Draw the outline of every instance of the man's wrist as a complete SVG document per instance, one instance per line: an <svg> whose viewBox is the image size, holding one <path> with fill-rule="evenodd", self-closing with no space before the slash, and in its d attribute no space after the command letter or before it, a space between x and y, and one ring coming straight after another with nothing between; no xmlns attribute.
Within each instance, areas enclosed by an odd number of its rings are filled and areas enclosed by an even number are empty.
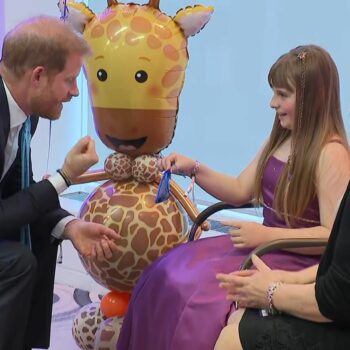
<svg viewBox="0 0 350 350"><path fill-rule="evenodd" d="M57 173L61 175L61 176L65 182L67 186L68 187L72 185L72 181L68 174L67 173L62 167L61 169L57 169Z"/></svg>
<svg viewBox="0 0 350 350"><path fill-rule="evenodd" d="M59 194L66 190L68 187L62 176L60 174L56 173L56 174L49 176L47 179L52 185L55 189L58 194Z"/></svg>
<svg viewBox="0 0 350 350"><path fill-rule="evenodd" d="M71 240L72 238L73 233L71 227L76 221L80 220L75 217L73 219L66 223L63 234L63 238Z"/></svg>
<svg viewBox="0 0 350 350"><path fill-rule="evenodd" d="M65 239L64 232L67 225L71 222L77 219L72 214L61 219L56 225L51 232L51 235L58 240L60 240Z"/></svg>

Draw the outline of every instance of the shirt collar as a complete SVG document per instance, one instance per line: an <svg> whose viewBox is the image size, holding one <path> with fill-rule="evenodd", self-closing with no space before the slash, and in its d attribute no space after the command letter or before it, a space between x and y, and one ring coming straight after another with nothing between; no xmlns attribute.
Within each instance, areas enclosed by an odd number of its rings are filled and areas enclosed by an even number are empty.
<svg viewBox="0 0 350 350"><path fill-rule="evenodd" d="M11 94L4 80L3 81L5 90L7 97L9 107L10 117L10 128L13 128L22 124L26 121L27 117L27 116L19 106Z"/></svg>

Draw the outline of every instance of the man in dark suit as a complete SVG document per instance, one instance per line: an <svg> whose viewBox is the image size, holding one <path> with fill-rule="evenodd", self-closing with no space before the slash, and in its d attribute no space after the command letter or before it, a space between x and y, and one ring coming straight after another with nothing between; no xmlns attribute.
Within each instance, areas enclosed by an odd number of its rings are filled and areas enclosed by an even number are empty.
<svg viewBox="0 0 350 350"><path fill-rule="evenodd" d="M58 196L72 182L98 160L93 140L89 137L82 138L66 156L63 166L57 174L37 183L33 181L30 160L30 186L24 190L21 181L22 172L21 147L25 143L22 139L25 122L30 118L31 122L31 135L35 131L38 121L37 115L53 120L59 118L63 104L79 93L76 80L81 68L84 56L90 53L85 40L79 36L65 23L50 17L37 17L21 23L5 36L0 64L0 350L22 350L34 347L49 348L53 289L57 249L57 242L62 239L70 239L79 253L91 259L108 258L118 249L115 241L119 238L116 233L102 225L84 222L73 217L60 207ZM21 229L30 226L29 238L31 249L20 242Z"/></svg>

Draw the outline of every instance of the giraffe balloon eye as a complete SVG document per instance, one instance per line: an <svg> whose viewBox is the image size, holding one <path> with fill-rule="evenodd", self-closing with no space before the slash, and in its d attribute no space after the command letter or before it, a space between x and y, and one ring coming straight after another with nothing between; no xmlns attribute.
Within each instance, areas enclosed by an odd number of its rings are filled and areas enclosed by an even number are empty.
<svg viewBox="0 0 350 350"><path fill-rule="evenodd" d="M106 71L103 69L99 69L97 72L97 78L101 81L103 82L107 80L108 75Z"/></svg>
<svg viewBox="0 0 350 350"><path fill-rule="evenodd" d="M137 71L135 75L135 80L140 83L142 83L146 82L148 78L148 74L145 71L141 70L139 71Z"/></svg>

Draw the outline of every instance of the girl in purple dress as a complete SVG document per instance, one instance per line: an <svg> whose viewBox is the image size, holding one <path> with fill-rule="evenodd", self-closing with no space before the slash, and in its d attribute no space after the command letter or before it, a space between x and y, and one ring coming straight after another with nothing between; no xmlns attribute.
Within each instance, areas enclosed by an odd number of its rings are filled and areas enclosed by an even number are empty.
<svg viewBox="0 0 350 350"><path fill-rule="evenodd" d="M117 350L212 350L220 333L234 309L231 301L227 300L225 291L219 288L215 275L219 272L226 273L237 270L245 257L251 250L262 243L281 238L328 237L335 217L335 210L347 185L350 165L346 137L340 109L338 70L329 54L319 47L310 45L296 48L279 58L271 68L267 79L274 93L270 105L277 112L270 136L255 158L237 178L216 172L207 166L187 157L174 153L161 160L159 166L162 171L168 169L177 174L194 175L196 183L213 196L223 201L237 205L253 201L263 207L264 224L239 221L227 222L234 228L229 235L198 240L179 246L158 259L144 272L134 290L117 345ZM286 251L268 254L264 259L272 269L299 270L318 262L320 252L309 248L296 251Z"/></svg>

